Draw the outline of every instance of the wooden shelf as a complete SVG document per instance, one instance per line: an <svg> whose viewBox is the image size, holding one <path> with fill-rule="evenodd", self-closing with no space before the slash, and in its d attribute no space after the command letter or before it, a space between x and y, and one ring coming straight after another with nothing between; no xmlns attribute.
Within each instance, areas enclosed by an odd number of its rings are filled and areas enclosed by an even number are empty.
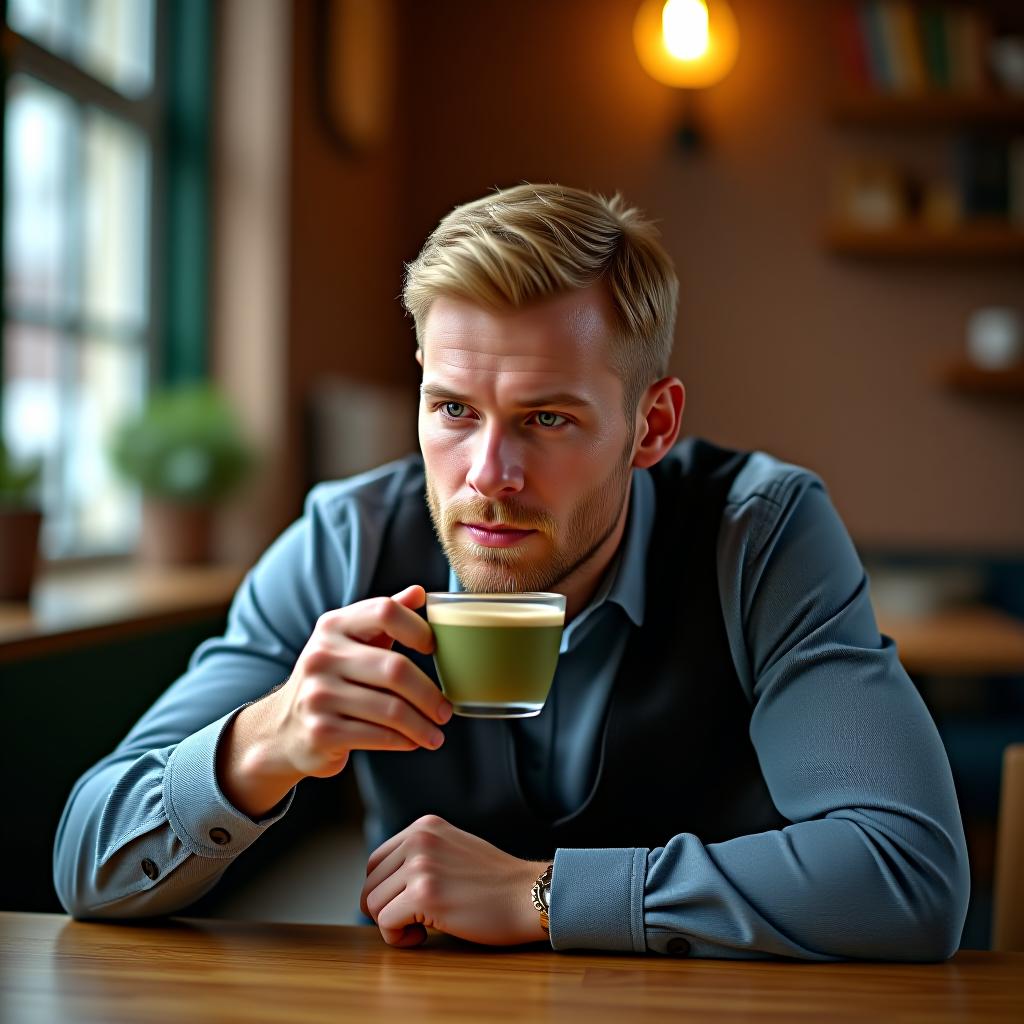
<svg viewBox="0 0 1024 1024"><path fill-rule="evenodd" d="M921 94L892 94L866 91L842 93L833 100L831 110L833 120L843 124L874 126L920 127L974 127L978 126L1011 128L1024 125L1024 97L996 93L984 94L929 93Z"/></svg>
<svg viewBox="0 0 1024 1024"><path fill-rule="evenodd" d="M969 223L943 231L912 224L892 228L872 229L840 224L831 225L825 232L825 246L837 254L862 257L885 258L964 259L1024 258L1024 228L1000 222Z"/></svg>
<svg viewBox="0 0 1024 1024"><path fill-rule="evenodd" d="M1000 370L985 369L974 365L964 360L946 365L940 369L940 379L948 389L965 394L989 397L1000 397L1024 399L1024 364Z"/></svg>

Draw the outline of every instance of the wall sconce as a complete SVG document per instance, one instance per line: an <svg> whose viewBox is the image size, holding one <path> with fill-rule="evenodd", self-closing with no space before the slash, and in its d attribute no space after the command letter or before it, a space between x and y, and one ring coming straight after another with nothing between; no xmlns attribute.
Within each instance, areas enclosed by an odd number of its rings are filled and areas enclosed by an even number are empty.
<svg viewBox="0 0 1024 1024"><path fill-rule="evenodd" d="M739 35L735 17L728 3L722 0L644 0L637 13L634 24L634 43L641 65L657 82L685 90L684 118L678 134L678 141L683 148L692 151L700 146L701 135L693 110L696 91L716 84L732 69L738 53Z"/></svg>

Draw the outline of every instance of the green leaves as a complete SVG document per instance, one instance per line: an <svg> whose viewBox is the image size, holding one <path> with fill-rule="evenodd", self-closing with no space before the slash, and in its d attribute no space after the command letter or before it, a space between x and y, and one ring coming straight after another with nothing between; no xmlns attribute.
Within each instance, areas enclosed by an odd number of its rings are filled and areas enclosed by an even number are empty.
<svg viewBox="0 0 1024 1024"><path fill-rule="evenodd" d="M4 442L0 437L0 504L33 505L33 496L42 475L42 460L38 458L22 462L15 462L10 455Z"/></svg>
<svg viewBox="0 0 1024 1024"><path fill-rule="evenodd" d="M138 483L147 495L183 501L209 501L222 497L237 486L254 465L255 455L242 435L233 411L223 396L208 383L177 388L154 394L141 416L125 422L113 438L111 453L115 465L124 476Z"/></svg>

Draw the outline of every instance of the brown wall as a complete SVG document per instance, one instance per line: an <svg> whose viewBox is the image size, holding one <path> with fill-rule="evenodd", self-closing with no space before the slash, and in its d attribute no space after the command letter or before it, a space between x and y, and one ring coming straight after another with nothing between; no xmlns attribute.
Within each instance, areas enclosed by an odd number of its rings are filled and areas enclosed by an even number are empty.
<svg viewBox="0 0 1024 1024"><path fill-rule="evenodd" d="M635 0L398 1L399 104L389 142L356 159L331 148L317 121L313 100L311 3L295 4L289 351L292 438L301 438L300 403L311 382L325 372L410 383L410 330L397 311L402 266L445 210L488 189L525 180L550 180L625 195L659 220L683 282L674 369L688 386L685 431L737 446L761 448L821 472L855 539L868 545L1020 552L1024 547L1024 411L1020 403L967 400L946 394L934 382L935 366L960 347L966 315L979 304L1013 304L1024 312L1024 273L1020 264L938 266L852 262L826 253L817 242L827 210L831 170L844 152L889 152L920 166L939 167L947 157L947 136L840 129L828 121L827 100L832 65L827 4L800 0L732 0L742 33L739 62L730 77L700 98L710 144L700 156L683 156L671 144L680 113L680 96L648 79L635 60L630 39Z"/></svg>

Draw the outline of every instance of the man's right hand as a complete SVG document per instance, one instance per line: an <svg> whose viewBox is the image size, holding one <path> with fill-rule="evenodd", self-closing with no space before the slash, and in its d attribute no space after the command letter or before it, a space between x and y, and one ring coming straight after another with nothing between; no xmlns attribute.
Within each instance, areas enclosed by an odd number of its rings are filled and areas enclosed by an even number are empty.
<svg viewBox="0 0 1024 1024"><path fill-rule="evenodd" d="M445 738L438 727L451 719L451 706L432 681L410 659L392 650L394 641L427 655L435 649L431 627L414 611L426 601L423 587L412 586L390 598L368 599L321 615L287 682L264 699L241 710L223 736L218 749L217 772L222 791L235 807L254 818L264 816L304 777L329 777L343 770L353 749L388 750L438 749Z"/></svg>

